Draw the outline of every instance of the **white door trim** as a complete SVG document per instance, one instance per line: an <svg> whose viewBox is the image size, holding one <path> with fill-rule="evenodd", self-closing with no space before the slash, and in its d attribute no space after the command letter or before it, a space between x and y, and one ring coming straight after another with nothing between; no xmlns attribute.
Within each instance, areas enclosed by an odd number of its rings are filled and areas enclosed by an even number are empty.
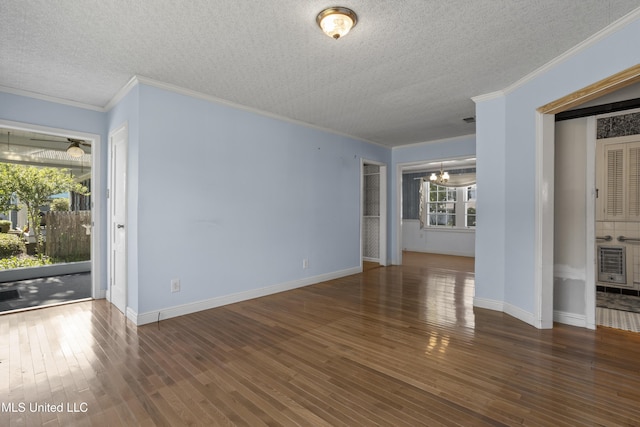
<svg viewBox="0 0 640 427"><path fill-rule="evenodd" d="M586 174L585 178L586 188L585 201L586 199L586 230L585 235L586 239L585 280L585 327L589 329L596 329L596 271L597 267L596 258L596 243L595 239L596 219L596 146L597 121L595 116L591 116L587 118L586 130L587 128L586 143Z"/></svg>
<svg viewBox="0 0 640 427"><path fill-rule="evenodd" d="M554 165L555 129L555 115L536 112L535 195L535 237L534 292L535 303L533 317L533 324L536 328L543 329L553 328L553 277L554 257L553 253L554 243L553 225L554 221L554 181L555 169Z"/></svg>
<svg viewBox="0 0 640 427"><path fill-rule="evenodd" d="M101 136L97 134L76 131L72 130L4 120L0 120L0 126L11 129L43 133L66 138L75 138L90 141L92 148L91 153L92 157L91 172L91 187L90 189L92 198L91 215L92 220L91 243L92 256L91 257L91 280L92 298L96 299L105 298L105 290L100 288L100 279L102 276L104 267L103 258L103 249L100 236L105 229L102 217L102 211L104 207L104 203L103 184L101 179L102 173L102 149Z"/></svg>
<svg viewBox="0 0 640 427"><path fill-rule="evenodd" d="M388 197L387 182L388 177L387 174L387 166L383 163L380 167L380 265L384 266L388 266L387 241L387 232L388 228L387 219L388 202L387 201Z"/></svg>
<svg viewBox="0 0 640 427"><path fill-rule="evenodd" d="M393 225L395 232L396 249L393 255L393 262L397 265L402 265L403 260L402 241L402 190L403 180L402 176L403 172L403 167L408 164L396 164L396 180L395 191L396 195L395 206L395 214L396 220Z"/></svg>

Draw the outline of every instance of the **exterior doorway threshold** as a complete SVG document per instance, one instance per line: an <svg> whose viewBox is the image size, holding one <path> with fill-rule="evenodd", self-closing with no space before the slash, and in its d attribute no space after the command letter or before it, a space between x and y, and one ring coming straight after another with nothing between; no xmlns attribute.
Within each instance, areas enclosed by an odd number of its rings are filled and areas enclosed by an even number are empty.
<svg viewBox="0 0 640 427"><path fill-rule="evenodd" d="M91 261L82 261L80 262L64 263L49 265L34 267L28 267L5 270L0 271L0 283L7 282L11 282L38 278L73 274L91 272Z"/></svg>

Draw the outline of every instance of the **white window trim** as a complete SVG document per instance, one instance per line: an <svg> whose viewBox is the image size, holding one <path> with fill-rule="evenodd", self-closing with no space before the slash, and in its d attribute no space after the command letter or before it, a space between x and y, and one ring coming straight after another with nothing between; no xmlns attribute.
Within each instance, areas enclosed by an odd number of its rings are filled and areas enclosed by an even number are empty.
<svg viewBox="0 0 640 427"><path fill-rule="evenodd" d="M466 223L467 218L466 205L468 201L466 198L466 189L470 186L465 186L463 187L455 187L456 191L455 210L456 225L460 219L461 220ZM432 230L443 230L448 231L452 230L469 231L475 232L476 226L457 225L453 226L445 225L431 225L429 221L427 220L425 225L425 229ZM427 219L429 218L429 204L432 203L428 200L425 200L427 206L424 207L427 213ZM422 184L425 185L430 184L427 180ZM452 203L450 202L432 202L435 203Z"/></svg>

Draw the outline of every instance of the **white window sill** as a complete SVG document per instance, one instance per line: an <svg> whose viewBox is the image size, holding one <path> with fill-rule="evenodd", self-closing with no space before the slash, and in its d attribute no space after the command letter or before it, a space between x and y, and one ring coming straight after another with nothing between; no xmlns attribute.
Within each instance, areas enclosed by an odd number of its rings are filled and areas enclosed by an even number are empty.
<svg viewBox="0 0 640 427"><path fill-rule="evenodd" d="M470 233L475 233L475 228L470 228L448 227L425 227L421 230L424 231L445 232Z"/></svg>
<svg viewBox="0 0 640 427"><path fill-rule="evenodd" d="M419 231L424 231L447 232L471 233L475 233L476 227L471 228L459 227L430 227L428 226ZM420 220L408 219L403 219L401 223L414 223L418 224Z"/></svg>

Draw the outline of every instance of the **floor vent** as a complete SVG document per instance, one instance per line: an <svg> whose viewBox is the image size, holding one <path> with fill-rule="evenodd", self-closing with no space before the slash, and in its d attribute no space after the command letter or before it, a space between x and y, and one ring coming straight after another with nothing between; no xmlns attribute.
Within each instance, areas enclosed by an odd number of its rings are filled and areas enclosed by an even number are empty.
<svg viewBox="0 0 640 427"><path fill-rule="evenodd" d="M0 291L0 301L7 301L17 299L21 298L20 297L20 295L17 289L12 289L10 290Z"/></svg>
<svg viewBox="0 0 640 427"><path fill-rule="evenodd" d="M619 246L598 246L598 281L603 282L625 284L627 283L626 274L626 248Z"/></svg>

